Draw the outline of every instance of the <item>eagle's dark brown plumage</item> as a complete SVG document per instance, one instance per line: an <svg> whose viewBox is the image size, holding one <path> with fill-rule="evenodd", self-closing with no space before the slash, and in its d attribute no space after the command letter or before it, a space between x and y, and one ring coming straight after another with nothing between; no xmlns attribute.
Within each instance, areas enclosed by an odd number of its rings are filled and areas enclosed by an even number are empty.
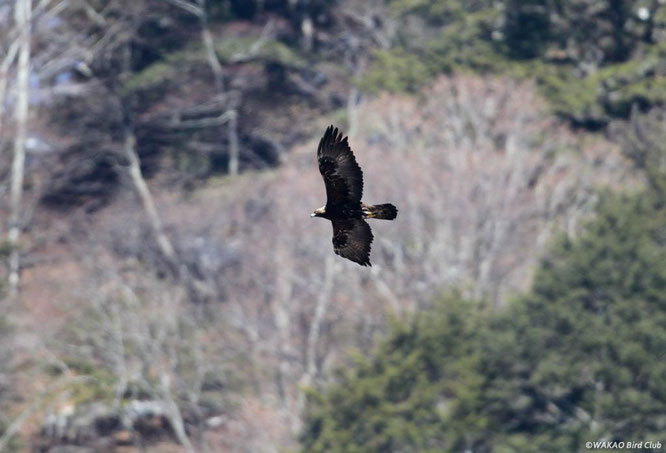
<svg viewBox="0 0 666 453"><path fill-rule="evenodd" d="M324 180L327 196L327 202L325 206L314 211L312 216L321 217L331 220L333 228L333 244L335 253L363 266L371 266L369 258L373 236L371 229L364 219L369 218L392 220L397 217L397 208L391 204L373 205L366 204L361 201L363 189L363 174L349 146L347 137L342 138L342 133L336 128L329 126L319 144L317 152L318 166Z"/></svg>

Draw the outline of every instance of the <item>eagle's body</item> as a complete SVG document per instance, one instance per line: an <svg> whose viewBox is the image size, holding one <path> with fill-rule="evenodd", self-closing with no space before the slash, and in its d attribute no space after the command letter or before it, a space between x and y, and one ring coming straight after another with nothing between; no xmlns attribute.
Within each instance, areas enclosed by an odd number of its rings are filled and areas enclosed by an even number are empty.
<svg viewBox="0 0 666 453"><path fill-rule="evenodd" d="M339 205L331 205L327 203L324 207L320 208L315 211L315 216L325 218L329 220L344 219L357 219L380 218L387 218L385 217L378 217L378 211L388 205L371 205L362 202L355 204L354 203ZM387 220L392 220L395 216L394 217ZM395 209L396 213L397 215L397 209Z"/></svg>
<svg viewBox="0 0 666 453"><path fill-rule="evenodd" d="M329 126L319 144L317 152L318 165L326 186L327 202L325 206L314 211L312 216L321 217L331 220L333 228L333 244L335 253L363 266L371 266L369 258L370 250L373 237L370 227L363 219L374 218L392 220L397 216L397 209L391 204L373 205L362 203L363 179L362 172L349 146L347 136L343 139L337 128Z"/></svg>

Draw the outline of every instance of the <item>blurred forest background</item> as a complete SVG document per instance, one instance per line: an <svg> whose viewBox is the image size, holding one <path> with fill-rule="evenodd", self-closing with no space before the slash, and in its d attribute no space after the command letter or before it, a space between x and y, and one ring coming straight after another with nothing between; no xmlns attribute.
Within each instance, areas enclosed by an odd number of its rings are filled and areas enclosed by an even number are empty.
<svg viewBox="0 0 666 453"><path fill-rule="evenodd" d="M0 0L0 452L548 452L585 451L585 441L666 441L666 1L655 0ZM326 198L315 160L316 141L331 122L345 130L366 176L366 202L394 202L401 210L396 222L374 222L373 267L365 270L332 254L330 224L308 217Z"/></svg>

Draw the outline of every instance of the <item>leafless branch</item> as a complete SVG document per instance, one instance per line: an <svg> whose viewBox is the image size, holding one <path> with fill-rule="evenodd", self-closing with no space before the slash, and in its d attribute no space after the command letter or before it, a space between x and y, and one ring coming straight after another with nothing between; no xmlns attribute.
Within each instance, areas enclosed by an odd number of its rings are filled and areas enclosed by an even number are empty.
<svg viewBox="0 0 666 453"><path fill-rule="evenodd" d="M188 12L200 18L205 14L205 6L198 6L188 2L185 0L166 0L167 2Z"/></svg>

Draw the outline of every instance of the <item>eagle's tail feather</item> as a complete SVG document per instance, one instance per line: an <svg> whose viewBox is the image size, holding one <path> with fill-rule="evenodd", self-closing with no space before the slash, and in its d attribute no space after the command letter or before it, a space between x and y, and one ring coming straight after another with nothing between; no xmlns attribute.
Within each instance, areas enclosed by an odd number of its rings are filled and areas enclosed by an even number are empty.
<svg viewBox="0 0 666 453"><path fill-rule="evenodd" d="M396 218L398 210L394 205L389 203L385 204L368 206L368 210L367 217L372 218L388 220L392 220Z"/></svg>

